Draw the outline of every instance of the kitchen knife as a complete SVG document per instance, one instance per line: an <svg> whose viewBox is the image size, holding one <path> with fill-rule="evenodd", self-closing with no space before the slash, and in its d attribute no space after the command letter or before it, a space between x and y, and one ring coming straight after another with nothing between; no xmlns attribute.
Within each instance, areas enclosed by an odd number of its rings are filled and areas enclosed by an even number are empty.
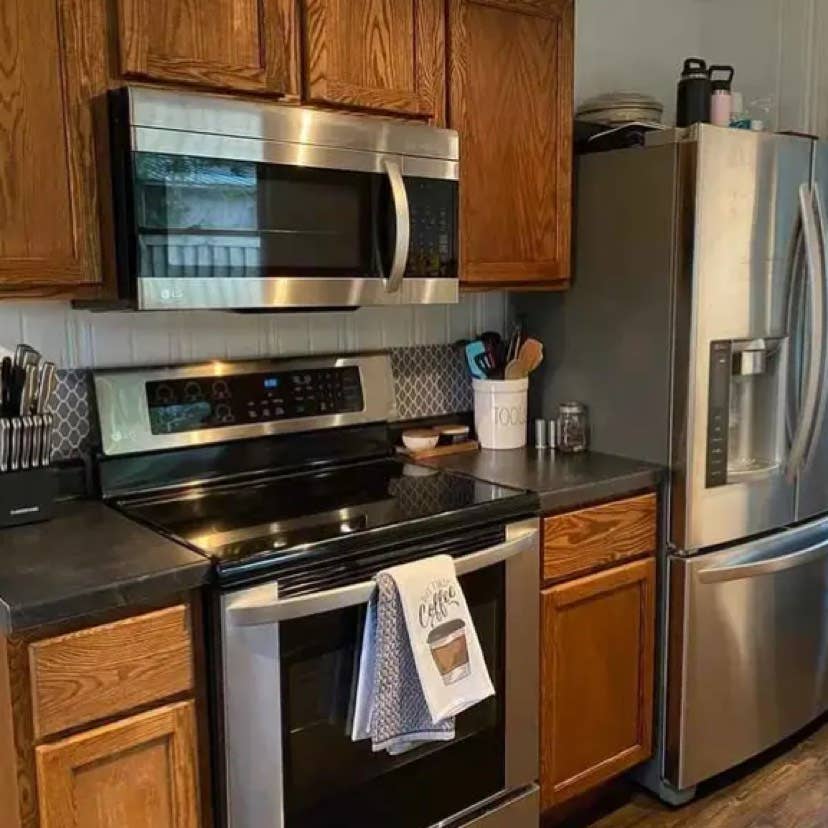
<svg viewBox="0 0 828 828"><path fill-rule="evenodd" d="M40 414L45 414L51 403L51 399L54 393L57 381L56 372L56 366L51 362L46 361L40 364L38 372L37 387L35 398L35 413Z"/></svg>
<svg viewBox="0 0 828 828"><path fill-rule="evenodd" d="M30 468L33 437L33 424L32 417L27 415L22 417L21 434L21 443L20 466L20 470L26 470Z"/></svg>
<svg viewBox="0 0 828 828"><path fill-rule="evenodd" d="M21 343L16 346L14 357L14 364L19 367L24 367L25 355L29 352L35 351L32 347Z"/></svg>
<svg viewBox="0 0 828 828"><path fill-rule="evenodd" d="M36 363L27 362L24 371L24 375L23 384L20 395L19 410L19 415L25 417L32 413L33 405L37 391L38 379L38 368Z"/></svg>
<svg viewBox="0 0 828 828"><path fill-rule="evenodd" d="M49 466L51 462L52 436L54 420L54 416L50 413L44 415L43 441L41 461L41 466Z"/></svg>
<svg viewBox="0 0 828 828"><path fill-rule="evenodd" d="M11 416L11 403L13 387L13 363L11 357L5 356L0 364L0 415L7 416Z"/></svg>
<svg viewBox="0 0 828 828"><path fill-rule="evenodd" d="M32 431L31 468L37 468L41 465L43 450L43 440L44 418L39 413L31 416L33 422Z"/></svg>
<svg viewBox="0 0 828 828"><path fill-rule="evenodd" d="M9 467L10 445L10 437L11 427L9 419L0 419L0 473L4 473L8 471Z"/></svg>
<svg viewBox="0 0 828 828"><path fill-rule="evenodd" d="M20 462L21 436L21 430L22 422L20 418L14 418L10 420L11 426L10 454L9 471L18 471Z"/></svg>

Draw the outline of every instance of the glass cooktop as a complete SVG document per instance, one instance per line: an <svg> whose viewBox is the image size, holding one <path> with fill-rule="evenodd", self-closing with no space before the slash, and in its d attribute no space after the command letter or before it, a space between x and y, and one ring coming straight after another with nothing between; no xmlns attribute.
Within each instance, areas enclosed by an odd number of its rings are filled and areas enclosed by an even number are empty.
<svg viewBox="0 0 828 828"><path fill-rule="evenodd" d="M129 516L151 526L226 565L254 558L282 558L351 536L366 537L366 533L441 523L447 526L453 517L454 528L490 520L531 513L528 493L392 459L387 459L321 471L205 488L183 494L154 496L118 502L117 506Z"/></svg>

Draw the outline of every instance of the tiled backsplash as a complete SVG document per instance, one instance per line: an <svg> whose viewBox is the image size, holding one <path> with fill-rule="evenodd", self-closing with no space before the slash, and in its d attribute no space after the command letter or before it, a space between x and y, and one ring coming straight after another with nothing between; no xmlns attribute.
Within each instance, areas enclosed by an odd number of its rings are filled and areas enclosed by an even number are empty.
<svg viewBox="0 0 828 828"><path fill-rule="evenodd" d="M392 349L391 355L398 419L405 420L468 411L472 406L472 389L462 355L448 344ZM54 444L55 459L68 460L78 457L96 444L97 438L89 371L81 369L60 370L54 410L56 418Z"/></svg>

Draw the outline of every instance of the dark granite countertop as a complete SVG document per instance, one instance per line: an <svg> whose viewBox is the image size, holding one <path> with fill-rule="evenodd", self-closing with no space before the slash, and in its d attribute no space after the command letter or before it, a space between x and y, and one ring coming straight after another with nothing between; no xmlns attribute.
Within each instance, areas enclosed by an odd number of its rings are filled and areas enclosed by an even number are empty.
<svg viewBox="0 0 828 828"><path fill-rule="evenodd" d="M490 482L531 491L539 494L541 513L546 513L579 507L592 502L621 497L636 491L657 486L661 483L665 470L660 466L615 456L591 452L573 455L526 448L506 451L482 450L475 453L456 455L424 461L429 465L475 477Z"/></svg>
<svg viewBox="0 0 828 828"><path fill-rule="evenodd" d="M0 530L0 632L13 632L105 610L164 599L168 595L202 586L209 580L212 565L206 558L128 519L101 502L89 500L64 503L58 506L57 514L51 522Z"/></svg>

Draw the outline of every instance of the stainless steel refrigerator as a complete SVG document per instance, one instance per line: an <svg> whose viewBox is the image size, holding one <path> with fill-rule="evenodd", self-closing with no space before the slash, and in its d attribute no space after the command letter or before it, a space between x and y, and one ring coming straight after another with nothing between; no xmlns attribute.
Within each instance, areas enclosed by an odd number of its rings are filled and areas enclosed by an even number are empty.
<svg viewBox="0 0 828 828"><path fill-rule="evenodd" d="M593 449L658 462L671 468L664 511L657 754L644 777L664 798L677 803L692 796L696 785L777 743L828 709L828 360L826 350L828 234L828 145L801 137L769 135L705 126L659 136L651 147L583 156L577 166L575 278L571 292L554 298L518 297L514 304L532 332L546 342L547 363L532 402L536 414L549 416L558 402L574 398L589 404Z"/></svg>

